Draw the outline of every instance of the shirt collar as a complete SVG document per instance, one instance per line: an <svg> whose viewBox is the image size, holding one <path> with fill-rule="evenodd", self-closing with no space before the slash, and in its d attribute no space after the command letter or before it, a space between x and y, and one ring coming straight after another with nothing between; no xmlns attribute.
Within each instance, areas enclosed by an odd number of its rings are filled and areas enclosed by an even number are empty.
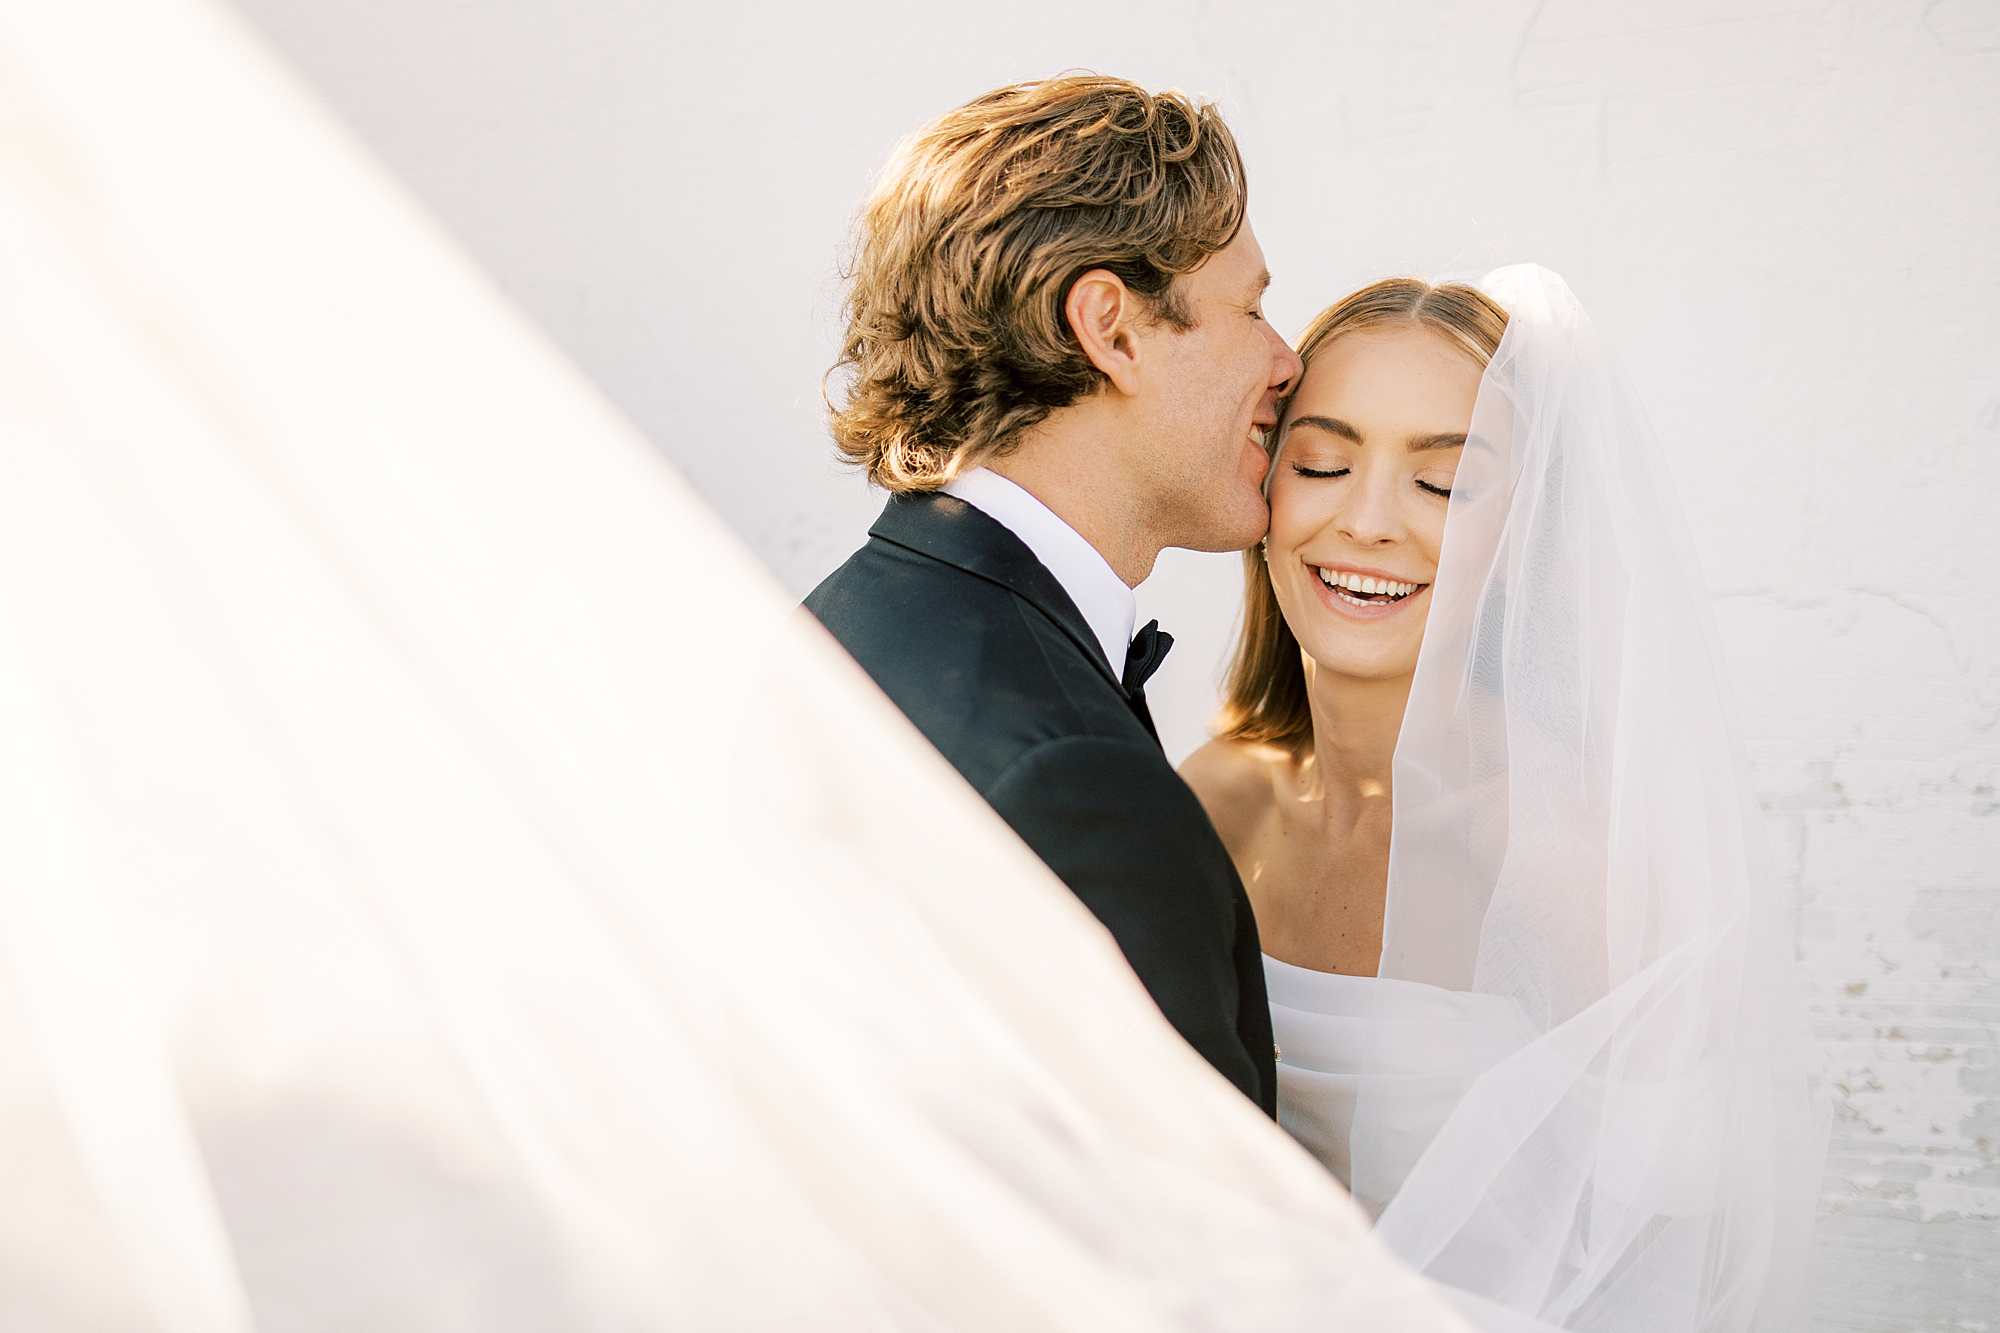
<svg viewBox="0 0 2000 1333"><path fill-rule="evenodd" d="M1097 638L1115 675L1122 673L1136 620L1136 597L1096 548L1026 489L983 466L962 474L942 488L945 493L977 508L1012 532L1060 583Z"/></svg>

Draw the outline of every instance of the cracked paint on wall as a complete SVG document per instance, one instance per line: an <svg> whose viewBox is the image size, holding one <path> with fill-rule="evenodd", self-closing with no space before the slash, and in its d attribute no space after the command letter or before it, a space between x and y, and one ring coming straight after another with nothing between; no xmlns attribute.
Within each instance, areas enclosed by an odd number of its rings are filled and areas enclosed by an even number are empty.
<svg viewBox="0 0 2000 1333"><path fill-rule="evenodd" d="M1816 1280L1823 1328L1880 1330L2000 1325L2000 872L1994 707L1982 688L1993 645L1959 649L1949 636L1974 624L1924 614L1876 592L1846 592L1813 605L1788 604L1763 593L1724 597L1716 606L1735 668L1752 765L1784 883L1798 906L1799 948L1837 1115L1822 1207Z"/></svg>

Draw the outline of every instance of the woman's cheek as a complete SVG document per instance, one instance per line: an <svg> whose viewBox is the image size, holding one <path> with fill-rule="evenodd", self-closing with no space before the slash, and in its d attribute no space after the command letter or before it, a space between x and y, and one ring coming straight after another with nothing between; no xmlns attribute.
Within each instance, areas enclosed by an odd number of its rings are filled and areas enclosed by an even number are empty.
<svg viewBox="0 0 2000 1333"><path fill-rule="evenodd" d="M1434 579L1436 563L1441 551L1447 516L1446 504L1442 499L1425 506L1423 515L1411 525L1418 538L1418 543L1431 567Z"/></svg>
<svg viewBox="0 0 2000 1333"><path fill-rule="evenodd" d="M1287 479L1282 479L1273 487L1270 498L1271 506L1270 549L1288 547L1310 535L1312 524L1298 487Z"/></svg>

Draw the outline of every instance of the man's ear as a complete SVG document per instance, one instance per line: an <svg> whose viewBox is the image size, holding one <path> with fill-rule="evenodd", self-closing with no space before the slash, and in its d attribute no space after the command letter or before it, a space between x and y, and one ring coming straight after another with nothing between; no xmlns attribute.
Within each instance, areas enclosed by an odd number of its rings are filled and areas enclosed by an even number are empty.
<svg viewBox="0 0 2000 1333"><path fill-rule="evenodd" d="M1138 335L1147 315L1140 297L1108 270L1096 269L1086 272L1072 284L1065 303L1065 316L1086 357L1121 392L1130 396L1138 393L1142 343Z"/></svg>

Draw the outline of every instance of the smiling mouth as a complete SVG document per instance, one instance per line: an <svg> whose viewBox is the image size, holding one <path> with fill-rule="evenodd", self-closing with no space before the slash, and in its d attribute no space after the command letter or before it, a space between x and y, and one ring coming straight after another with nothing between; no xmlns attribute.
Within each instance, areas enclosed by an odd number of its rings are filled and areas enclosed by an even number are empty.
<svg viewBox="0 0 2000 1333"><path fill-rule="evenodd" d="M1314 566L1314 570L1322 582L1343 600L1358 606L1382 606L1396 603L1406 599L1430 585L1374 578L1349 572Z"/></svg>

